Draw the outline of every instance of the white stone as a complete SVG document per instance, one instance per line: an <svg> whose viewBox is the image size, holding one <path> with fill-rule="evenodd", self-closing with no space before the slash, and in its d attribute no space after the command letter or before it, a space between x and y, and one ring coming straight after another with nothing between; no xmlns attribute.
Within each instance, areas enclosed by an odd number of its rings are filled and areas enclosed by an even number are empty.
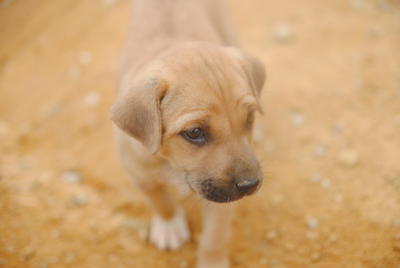
<svg viewBox="0 0 400 268"><path fill-rule="evenodd" d="M88 106L95 106L99 103L100 99L100 97L99 93L92 91L86 95L84 99L84 103Z"/></svg>
<svg viewBox="0 0 400 268"><path fill-rule="evenodd" d="M356 166L359 162L359 155L357 152L353 150L347 149L348 150L344 150L339 153L338 158L339 163L344 166L350 168Z"/></svg>
<svg viewBox="0 0 400 268"><path fill-rule="evenodd" d="M293 126L298 127L302 126L305 122L305 118L304 115L299 112L292 112L290 115L290 119Z"/></svg>
<svg viewBox="0 0 400 268"><path fill-rule="evenodd" d="M287 24L279 24L274 28L273 33L275 40L279 42L280 43L290 43L294 41L295 39L295 35L291 27Z"/></svg>
<svg viewBox="0 0 400 268"><path fill-rule="evenodd" d="M84 194L79 194L71 197L69 201L69 205L72 207L82 207L87 205L88 203L88 199L86 195Z"/></svg>
<svg viewBox="0 0 400 268"><path fill-rule="evenodd" d="M268 240L272 240L276 238L277 238L278 234L279 233L275 230L273 230L269 231L266 235L266 239Z"/></svg>
<svg viewBox="0 0 400 268"><path fill-rule="evenodd" d="M317 228L319 224L319 220L317 218L313 217L308 217L307 216L306 221L308 228L313 230Z"/></svg>
<svg viewBox="0 0 400 268"><path fill-rule="evenodd" d="M92 61L92 56L91 52L87 51L83 51L79 53L79 63L83 65L86 65L91 63Z"/></svg>
<svg viewBox="0 0 400 268"><path fill-rule="evenodd" d="M76 171L70 170L69 171L65 171L62 176L64 181L68 183L78 183L82 182L82 178L80 174Z"/></svg>

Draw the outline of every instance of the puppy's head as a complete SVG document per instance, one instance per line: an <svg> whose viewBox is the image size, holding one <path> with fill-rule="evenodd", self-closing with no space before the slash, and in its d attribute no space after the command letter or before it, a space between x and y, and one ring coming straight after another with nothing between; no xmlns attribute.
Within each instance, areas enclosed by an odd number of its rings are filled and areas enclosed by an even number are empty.
<svg viewBox="0 0 400 268"><path fill-rule="evenodd" d="M237 49L198 43L192 43L171 49L150 64L147 69L130 81L126 80L123 84L118 98L111 111L111 118L117 126L133 137L142 142L151 152L167 159L174 168L184 172L188 183L192 189L208 200L218 202L229 202L253 193L258 189L262 181L262 175L259 164L251 150L251 133L255 112L261 111L258 100L265 77L265 71L262 63Z"/></svg>

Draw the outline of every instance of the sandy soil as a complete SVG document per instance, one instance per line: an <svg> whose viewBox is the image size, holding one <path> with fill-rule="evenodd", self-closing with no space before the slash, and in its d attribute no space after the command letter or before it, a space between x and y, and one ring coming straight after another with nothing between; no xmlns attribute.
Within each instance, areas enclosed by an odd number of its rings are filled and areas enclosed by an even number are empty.
<svg viewBox="0 0 400 268"><path fill-rule="evenodd" d="M229 0L229 7L244 47L267 63L268 80L263 97L265 115L259 120L266 129L255 146L267 178L261 192L240 202L235 222L231 256L233 267L378 267L399 268L400 263L400 5L398 1L373 0L331 1L309 0L259 0L239 1ZM118 163L114 150L108 111L114 97L116 61L125 36L129 0L109 0L53 1L16 0L2 2L0 8L0 267L44 268L49 267L193 267L200 225L198 197L192 196L183 201L195 238L178 253L159 252L145 242L149 214L139 192L135 189Z"/></svg>

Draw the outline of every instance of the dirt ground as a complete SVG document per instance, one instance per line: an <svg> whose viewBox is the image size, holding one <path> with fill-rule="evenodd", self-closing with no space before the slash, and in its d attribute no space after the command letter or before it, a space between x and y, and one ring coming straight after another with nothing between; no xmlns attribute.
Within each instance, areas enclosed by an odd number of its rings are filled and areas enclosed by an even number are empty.
<svg viewBox="0 0 400 268"><path fill-rule="evenodd" d="M268 70L268 80L261 100L266 114L258 119L264 127L255 146L266 176L265 184L258 194L240 201L234 224L231 259L233 267L381 267L400 268L400 5L398 1L373 0L331 1L309 0L256 0L238 1L230 0L228 4L243 46L265 62ZM108 111L114 98L116 63L125 36L130 2L125 0L36 1L32 0L3 0L0 5L0 267L81 267L87 268L116 267L194 267L200 225L198 196L191 196L182 202L187 211L194 239L179 252L160 252L145 242L149 214L141 195L134 187L117 160L114 150Z"/></svg>

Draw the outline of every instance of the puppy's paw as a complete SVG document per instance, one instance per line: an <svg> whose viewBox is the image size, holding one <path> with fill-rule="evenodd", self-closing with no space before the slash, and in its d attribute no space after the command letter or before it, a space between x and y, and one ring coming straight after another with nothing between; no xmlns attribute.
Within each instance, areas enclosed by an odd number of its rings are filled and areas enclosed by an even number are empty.
<svg viewBox="0 0 400 268"><path fill-rule="evenodd" d="M155 215L152 220L150 228L149 239L151 243L161 250L178 250L190 237L189 229L186 220L184 212L182 209L178 209L175 216L173 218L166 220L159 216L160 215Z"/></svg>
<svg viewBox="0 0 400 268"><path fill-rule="evenodd" d="M199 257L196 268L229 268L230 266L229 260L226 258L227 259L213 260L208 260L200 258Z"/></svg>

